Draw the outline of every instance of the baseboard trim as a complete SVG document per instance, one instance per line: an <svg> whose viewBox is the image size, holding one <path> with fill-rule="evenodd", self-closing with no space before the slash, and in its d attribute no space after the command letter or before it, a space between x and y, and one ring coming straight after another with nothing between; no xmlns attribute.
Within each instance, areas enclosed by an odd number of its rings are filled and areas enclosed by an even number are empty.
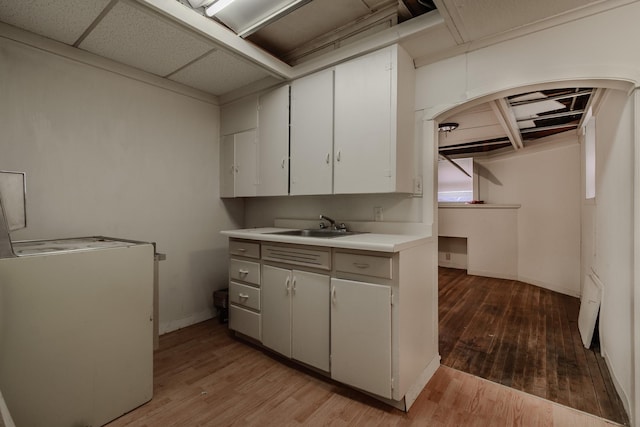
<svg viewBox="0 0 640 427"><path fill-rule="evenodd" d="M160 335L178 330L210 319L215 317L215 313L212 308L198 313L196 313L183 319L179 319L167 322L160 323L159 330Z"/></svg>
<svg viewBox="0 0 640 427"><path fill-rule="evenodd" d="M553 291L574 297L580 297L580 290L576 290L543 282L538 280L523 276L519 276L518 280L522 282L530 284ZM578 286L579 284L579 278L578 280Z"/></svg>
<svg viewBox="0 0 640 427"><path fill-rule="evenodd" d="M467 274L471 275L494 278L512 280L519 280L518 276L516 275L498 273L481 271L477 270L468 269Z"/></svg>
<svg viewBox="0 0 640 427"><path fill-rule="evenodd" d="M605 348L601 348L601 354L605 360L606 365L609 372L616 391L621 400L628 417L632 421L631 412L631 401L628 395L626 394L619 381L615 371L610 364L608 355ZM634 425L633 423L630 425Z"/></svg>

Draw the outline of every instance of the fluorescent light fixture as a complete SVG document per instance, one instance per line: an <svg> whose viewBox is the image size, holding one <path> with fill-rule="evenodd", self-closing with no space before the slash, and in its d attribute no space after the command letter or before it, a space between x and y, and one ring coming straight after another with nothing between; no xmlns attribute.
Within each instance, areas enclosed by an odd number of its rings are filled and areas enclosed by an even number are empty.
<svg viewBox="0 0 640 427"><path fill-rule="evenodd" d="M206 7L212 4L215 0L188 0L188 2L192 8L196 9L202 7Z"/></svg>
<svg viewBox="0 0 640 427"><path fill-rule="evenodd" d="M217 0L215 3L205 9L205 12L207 16L211 17L218 13L229 5L236 0Z"/></svg>

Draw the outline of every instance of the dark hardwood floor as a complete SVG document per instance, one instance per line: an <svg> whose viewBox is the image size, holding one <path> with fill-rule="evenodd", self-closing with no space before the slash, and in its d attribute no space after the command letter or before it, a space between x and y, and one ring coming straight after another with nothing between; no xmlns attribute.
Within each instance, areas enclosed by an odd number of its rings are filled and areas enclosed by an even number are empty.
<svg viewBox="0 0 640 427"><path fill-rule="evenodd" d="M605 362L597 348L589 350L583 347L577 326L579 299L517 281L468 276L464 270L439 268L439 341L442 364L570 407L627 425L629 421L615 389Z"/></svg>

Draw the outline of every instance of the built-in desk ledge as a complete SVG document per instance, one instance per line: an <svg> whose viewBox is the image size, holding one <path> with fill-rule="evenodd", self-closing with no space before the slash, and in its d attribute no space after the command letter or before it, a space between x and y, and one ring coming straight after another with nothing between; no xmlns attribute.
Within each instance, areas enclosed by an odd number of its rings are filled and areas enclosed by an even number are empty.
<svg viewBox="0 0 640 427"><path fill-rule="evenodd" d="M438 208L454 208L477 209L517 209L522 206L519 204L477 204L457 203L452 202L448 203L438 203Z"/></svg>

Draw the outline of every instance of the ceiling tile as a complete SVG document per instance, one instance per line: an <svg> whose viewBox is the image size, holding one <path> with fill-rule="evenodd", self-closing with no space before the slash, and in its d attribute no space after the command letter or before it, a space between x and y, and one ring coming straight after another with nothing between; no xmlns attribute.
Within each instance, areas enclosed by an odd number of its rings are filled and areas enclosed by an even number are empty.
<svg viewBox="0 0 640 427"><path fill-rule="evenodd" d="M143 7L120 1L111 10L84 40L79 47L91 52L138 68L162 76L166 76L188 63L196 59L212 49L213 45L198 37L178 27Z"/></svg>
<svg viewBox="0 0 640 427"><path fill-rule="evenodd" d="M32 32L72 46L111 1L109 0L71 0L57 1L23 0L21 1L0 1L0 20L6 23Z"/></svg>
<svg viewBox="0 0 640 427"><path fill-rule="evenodd" d="M462 33L467 34L470 40L476 40L480 38L512 29L594 3L602 0L548 0L526 1L500 0L443 0L457 26L462 26Z"/></svg>
<svg viewBox="0 0 640 427"><path fill-rule="evenodd" d="M261 79L270 76L264 70L252 64L239 59L222 51L215 51L182 69L173 75L169 77L170 79L202 90L217 95L221 95Z"/></svg>

